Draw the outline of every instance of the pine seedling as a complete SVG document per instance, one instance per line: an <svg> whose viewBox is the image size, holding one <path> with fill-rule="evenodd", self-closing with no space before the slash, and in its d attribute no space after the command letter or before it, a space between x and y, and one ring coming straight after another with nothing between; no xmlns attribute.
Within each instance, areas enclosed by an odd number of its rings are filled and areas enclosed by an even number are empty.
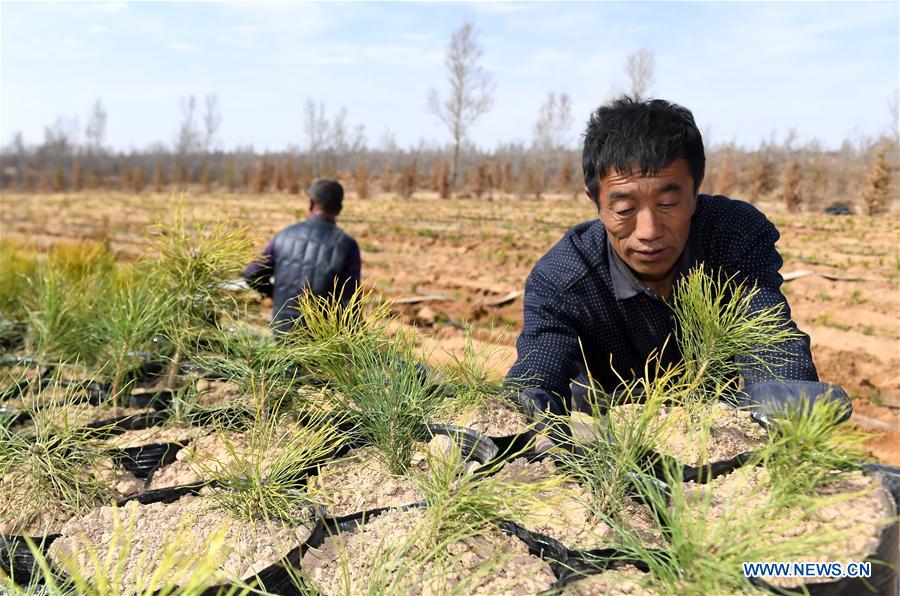
<svg viewBox="0 0 900 596"><path fill-rule="evenodd" d="M41 265L35 277L29 279L29 292L27 320L28 325L27 350L45 361L78 357L85 349L81 341L85 324L89 318L91 300L96 294L96 277L75 277L68 274L66 264L55 260L49 260Z"/></svg>
<svg viewBox="0 0 900 596"><path fill-rule="evenodd" d="M527 509L539 503L543 492L555 489L564 479L554 478L532 483L518 483L495 476L503 462L489 463L476 474L460 474L465 462L460 447L455 444L449 454L427 453L427 469L409 477L426 499L417 522L402 536L390 535L363 551L357 550L353 558L367 570L367 575L360 577L361 569L350 569L350 555L340 535L336 538L343 592L379 595L422 592L459 595L476 593L487 583L505 575L501 571L516 554L503 549L491 548L484 538L487 533L500 531L504 520L520 518ZM460 560L460 552L469 549L481 560L474 564ZM521 577L508 577L508 587L497 590L515 592ZM369 518L355 531L362 533ZM305 584L298 575L295 584Z"/></svg>
<svg viewBox="0 0 900 596"><path fill-rule="evenodd" d="M772 360L777 360L779 346L798 338L799 334L788 326L782 305L754 310L754 303L761 290L755 286L749 286L747 281L738 281L736 276L725 277L721 272L714 277L700 265L679 282L673 294L673 310L677 320L677 340L686 368L686 378L693 388L690 394L690 400L704 402L734 383L742 370L754 369L773 374Z"/></svg>
<svg viewBox="0 0 900 596"><path fill-rule="evenodd" d="M68 397L60 406L49 409L35 409L30 411L32 423L31 429L19 431L12 428L10 418L0 418L0 475L8 485L17 487L18 491L2 517L17 519L17 524L26 527L43 512L61 510L71 515L78 515L115 496L105 482L95 476L102 460L109 457L97 436L102 429L88 429L75 419L77 403L73 395L67 393ZM13 508L13 502L20 503Z"/></svg>
<svg viewBox="0 0 900 596"><path fill-rule="evenodd" d="M448 537L473 536L487 527L500 527L503 520L522 519L533 509L543 505L543 495L559 489L566 479L562 475L525 483L507 479L496 474L505 464L504 460L488 462L478 468L476 473L468 472L462 448L451 436L450 447L445 454L429 450L426 455L427 470L412 474L410 479L424 498L426 506L427 531L423 537L425 544L433 544Z"/></svg>
<svg viewBox="0 0 900 596"><path fill-rule="evenodd" d="M450 352L450 362L444 366L442 371L452 397L447 403L447 407L456 410L468 410L500 400L510 391L500 381L490 378L485 364L495 357L501 348L493 347L477 348L472 336L472 327L467 325L465 331L465 339L462 358Z"/></svg>
<svg viewBox="0 0 900 596"><path fill-rule="evenodd" d="M29 285L28 280L34 276L37 268L37 259L30 252L27 246L8 240L1 240L0 245L0 327L0 337L5 336L4 331L16 323L24 321L27 315L26 305L29 294Z"/></svg>
<svg viewBox="0 0 900 596"><path fill-rule="evenodd" d="M425 369L415 361L412 339L398 337L395 343L380 351L368 342L351 347L345 366L335 371L337 409L352 423L361 442L375 447L393 474L403 474L408 470L415 445L425 426L432 418L445 399L444 390L430 383Z"/></svg>
<svg viewBox="0 0 900 596"><path fill-rule="evenodd" d="M171 297L171 307L167 322L166 334L176 346L203 334L204 330L217 327L221 313L238 311L238 302L222 285L237 276L254 256L254 243L245 228L235 228L223 223L211 225L196 224L192 226L185 221L183 204L176 204L172 222L158 224L151 239L151 252L160 255L155 264L160 293ZM171 386L182 357L177 347L168 377Z"/></svg>
<svg viewBox="0 0 900 596"><path fill-rule="evenodd" d="M169 296L157 292L154 279L145 268L126 268L120 267L110 279L109 285L96 302L92 316L88 319L85 329L86 337L84 344L93 347L94 354L104 365L110 384L110 395L115 406L119 405L120 396L126 388L127 375L136 365L133 354L147 349L153 345L155 336L161 331L170 312Z"/></svg>
<svg viewBox="0 0 900 596"><path fill-rule="evenodd" d="M588 421L587 438L572 436L560 440L562 449L554 455L562 470L589 489L590 499L589 508L596 518L604 520L617 517L632 492L635 472L648 462L649 452L667 428L659 422L659 414L664 405L682 390L680 384L683 373L682 365L663 368L657 355L648 359L642 378L623 382L613 395L605 395L598 391L592 377L588 376L588 402L591 407L591 415ZM620 420L613 408L642 401L642 407L629 411ZM553 420L559 425L566 420Z"/></svg>
<svg viewBox="0 0 900 596"><path fill-rule="evenodd" d="M649 583L662 592L697 595L762 591L744 576L741 564L745 562L805 560L810 554L840 538L841 532L824 529L816 532L801 532L804 516L790 511L789 503L776 494L766 497L760 492L766 488L761 486L728 502L726 510L711 516L712 491L704 490L700 499L691 496L682 480L683 471L678 464L666 464L663 476L666 482L667 491L651 478L639 476L635 478L635 487L640 497L656 512L660 531L668 539L664 548L650 547L630 528L612 523L622 538L621 552L625 558L641 560L650 567ZM829 502L825 499L810 499L805 504L806 512L813 511Z"/></svg>
<svg viewBox="0 0 900 596"><path fill-rule="evenodd" d="M180 352L198 366L222 379L233 381L248 395L285 395L302 383L303 379L297 368L297 362L312 357L308 354L317 352L316 346L301 348L275 339L266 331L239 324L209 331L202 342L190 341L180 342L179 347ZM289 400L278 399L279 405L290 406ZM275 412L270 407L267 411Z"/></svg>
<svg viewBox="0 0 900 596"><path fill-rule="evenodd" d="M813 400L803 399L797 404L787 407L771 418L770 440L763 457L763 464L769 471L776 485L793 494L807 494L823 483L832 481L849 472L861 470L865 462L863 445L871 434L842 426L841 421L846 412L846 406L838 400L824 399Z"/></svg>
<svg viewBox="0 0 900 596"><path fill-rule="evenodd" d="M332 292L324 296L317 296L307 291L298 296L296 308L299 314L298 324L284 335L283 340L290 345L303 349L308 356L299 361L312 375L332 380L341 375L352 353L363 344L369 344L373 350L387 345L387 328L394 315L390 303L375 300L374 289L362 285L356 288L346 303L342 303L343 289L336 285Z"/></svg>
<svg viewBox="0 0 900 596"><path fill-rule="evenodd" d="M346 436L339 428L339 420L327 413L312 414L301 426L284 417L270 416L265 409L266 397L259 395L256 399L257 407L255 421L245 434L247 446L237 446L225 429L220 428L216 431L227 452L227 460L197 464L202 476L210 478L224 489L212 492L211 497L217 506L229 512L237 519L250 523L297 522L299 511L310 506L313 502L306 490L307 482L304 472L336 453L344 443Z"/></svg>

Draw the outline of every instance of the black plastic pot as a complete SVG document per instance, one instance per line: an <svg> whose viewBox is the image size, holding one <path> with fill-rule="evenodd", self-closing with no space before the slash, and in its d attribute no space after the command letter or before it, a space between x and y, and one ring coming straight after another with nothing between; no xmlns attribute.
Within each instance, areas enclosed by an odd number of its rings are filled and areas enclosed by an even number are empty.
<svg viewBox="0 0 900 596"><path fill-rule="evenodd" d="M900 566L900 521L895 521L882 532L876 551L864 560L871 562L871 578L842 578L827 582L801 584L788 589L774 587L761 578L752 578L752 582L759 587L781 594L807 594L813 596L859 596L867 594L876 594L884 596L896 596L898 592L898 568Z"/></svg>
<svg viewBox="0 0 900 596"><path fill-rule="evenodd" d="M498 451L498 457L507 459L514 458L519 456L533 447L535 434L532 430L517 434L498 436L488 436L487 438L493 442L497 447Z"/></svg>
<svg viewBox="0 0 900 596"><path fill-rule="evenodd" d="M35 557L24 536L14 535L2 535L0 539L0 568L16 583L21 586L27 586L33 583L43 583L44 575ZM46 554L48 547L61 535L57 534L51 534L43 537L29 537L38 551Z"/></svg>
<svg viewBox="0 0 900 596"><path fill-rule="evenodd" d="M109 398L109 387L107 384L91 380L65 380L49 378L42 378L40 382L40 391L44 391L49 387L55 385L65 388L66 391L74 390L76 395L81 396L82 400L92 405L97 405Z"/></svg>
<svg viewBox="0 0 900 596"><path fill-rule="evenodd" d="M498 448L488 437L471 429L442 424L429 424L421 430L420 439L426 441L436 436L442 435L450 437L460 448L464 459L468 461L475 461L483 465L495 459L498 454Z"/></svg>
<svg viewBox="0 0 900 596"><path fill-rule="evenodd" d="M152 408L158 411L166 410L171 406L174 396L174 392L170 389L163 389L158 391L146 392L132 392L127 398L128 403L131 407L138 408Z"/></svg>
<svg viewBox="0 0 900 596"><path fill-rule="evenodd" d="M528 530L511 522L501 522L500 528L503 532L513 536L525 543L528 548L529 553L546 561L550 566L558 582L570 570L567 566L568 553L565 547L556 540ZM405 511L411 509L424 508L426 504L419 503L400 507L393 507L378 508L339 517L323 517L320 524L301 547L300 560L309 549L318 548L324 543L325 539L342 533L353 533L368 519L389 511L396 510Z"/></svg>
<svg viewBox="0 0 900 596"><path fill-rule="evenodd" d="M0 316L0 351L14 351L24 346L29 326L25 323L12 321Z"/></svg>
<svg viewBox="0 0 900 596"><path fill-rule="evenodd" d="M561 590L569 585L587 578L591 576L618 569L627 565L631 565L645 572L649 572L649 567L644 561L630 558L621 552L614 549L590 551L589 555L580 555L570 552L566 567L560 578L553 587L554 590Z"/></svg>
<svg viewBox="0 0 900 596"><path fill-rule="evenodd" d="M142 430L163 423L169 416L169 412L150 412L144 413L120 416L87 423L84 428L92 430L91 435L98 438L103 438L120 434L129 430ZM12 425L21 424L32 419L31 413L25 410L19 410L12 408L0 408L0 415L12 418Z"/></svg>
<svg viewBox="0 0 900 596"><path fill-rule="evenodd" d="M111 436L131 430L141 430L161 424L169 418L170 414L164 411L157 412L149 412L119 416L107 419L92 422L87 424L85 428L96 429L96 436Z"/></svg>
<svg viewBox="0 0 900 596"><path fill-rule="evenodd" d="M34 557L22 536L1 536L0 541L0 568L10 575L14 574L14 581L21 586L27 586L32 583L39 585L43 583L43 575L37 565ZM262 570L256 575L242 580L272 594L300 595L292 583L290 574L285 566L285 561L295 568L299 568L302 545L291 550L280 563L274 564ZM152 491L119 501L118 506L123 506L133 500L141 504L162 503L172 503L186 495L198 493L203 486L185 486ZM45 556L51 543L59 538L59 533L40 538L32 539ZM204 590L202 594L211 596L228 591L229 585L215 585ZM313 533L318 532L321 525L321 515L317 515ZM60 583L65 582L65 576L52 569L51 570Z"/></svg>
<svg viewBox="0 0 900 596"><path fill-rule="evenodd" d="M299 568L304 546L301 544L287 553L281 562L271 565L252 577L242 579L247 583L262 589L267 593L289 596L297 596L310 593L298 591L291 578L291 574L285 565L289 565L294 568ZM168 488L152 491L121 501L120 506L132 501L136 501L141 504L162 503L173 503L185 495L196 494L205 486L215 486L211 483L198 486L187 486ZM205 596L211 596L227 592L230 586L223 584L209 587L201 593ZM317 513L313 534L318 532L322 524L322 516Z"/></svg>
<svg viewBox="0 0 900 596"><path fill-rule="evenodd" d="M675 458L655 452L651 452L647 459L655 476L661 480L666 480L666 470L673 470L675 465L680 466L682 470L682 482L694 482L700 484L708 483L713 479L731 472L741 467L754 457L754 452L745 452L731 458L711 462L703 465L693 466L679 463Z"/></svg>
<svg viewBox="0 0 900 596"><path fill-rule="evenodd" d="M865 466L866 472L873 475L881 476L884 482L894 499L899 513L900 511L900 467L890 466L882 464L871 463Z"/></svg>
<svg viewBox="0 0 900 596"><path fill-rule="evenodd" d="M137 478L146 480L155 469L169 464L175 461L177 453L188 443L184 442L177 442L157 443L121 449L116 451L113 456L114 460Z"/></svg>

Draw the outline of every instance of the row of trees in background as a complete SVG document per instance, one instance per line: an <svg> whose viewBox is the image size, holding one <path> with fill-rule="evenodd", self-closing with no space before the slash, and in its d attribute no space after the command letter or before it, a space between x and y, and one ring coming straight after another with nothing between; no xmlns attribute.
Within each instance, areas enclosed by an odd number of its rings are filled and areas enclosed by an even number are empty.
<svg viewBox="0 0 900 596"><path fill-rule="evenodd" d="M100 100L91 108L81 144L77 121L60 118L45 129L44 143L28 147L19 133L1 151L0 188L25 192L74 191L110 188L131 192L166 191L192 188L209 192L302 193L316 177L338 177L363 200L383 192L408 197L418 192L433 192L444 198L509 196L541 198L551 194L578 198L583 192L580 155L571 137L572 105L566 93L549 93L537 113L531 143L504 143L487 152L467 142L470 129L492 106L494 80L481 64L482 53L472 22L466 22L451 38L445 58L448 88L443 95L433 88L427 94L427 108L450 134L451 144L437 147L420 141L419 146L401 150L388 132L375 150L368 147L363 125L349 125L346 107L329 116L324 104L308 100L303 111L303 147L291 146L280 152L257 153L251 146L225 152L218 146L217 137L222 121L216 94L206 95L201 107L194 95L180 100L181 119L171 146L160 143L141 151L113 152L104 145L108 114ZM887 209L898 190L895 181L899 164L897 120L897 98L891 107L894 128L877 139L861 139L832 152L813 141L798 147L794 132L781 141L771 138L753 150L729 144L707 148L708 172L701 191L728 195L752 201L779 199L790 212L834 202L859 202L859 211L876 214ZM625 65L629 95L646 99L653 83L655 60L651 52L642 47L628 56Z"/></svg>
<svg viewBox="0 0 900 596"><path fill-rule="evenodd" d="M308 152L285 152L260 155L250 150L181 154L157 150L92 156L85 151L74 151L64 159L46 162L36 148L4 153L2 187L5 191L54 192L111 189L129 192L170 192L176 189L210 192L282 193L301 194L316 177L335 177L363 200L385 193L409 197L416 193L432 192L441 197L481 198L514 197L540 199L552 194L577 198L584 192L579 152L573 149L538 150L522 145L509 143L489 153L464 147L458 155L451 149L422 146L408 150L363 150L326 156ZM885 211L897 197L897 144L885 139L860 148L847 143L838 151L826 151L813 144L801 147L767 144L752 151L727 144L708 150L707 174L701 192L729 195L751 201L781 201L789 211L816 209L833 202L857 203L860 212L875 214ZM457 186L453 192L453 157L458 157Z"/></svg>

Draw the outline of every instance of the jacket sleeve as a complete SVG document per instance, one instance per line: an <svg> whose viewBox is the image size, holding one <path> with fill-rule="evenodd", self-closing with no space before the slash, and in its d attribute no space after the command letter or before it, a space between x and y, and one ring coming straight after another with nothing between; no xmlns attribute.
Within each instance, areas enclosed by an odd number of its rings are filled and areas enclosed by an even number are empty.
<svg viewBox="0 0 900 596"><path fill-rule="evenodd" d="M809 336L799 330L791 315L790 307L781 289L783 279L780 273L783 261L775 246L780 236L775 226L763 215L757 212L761 221L751 233L741 239L740 248L736 250L739 271L748 284L755 284L759 289L751 304L751 310L756 311L781 304L783 327L798 333L798 337L777 349L763 350L759 353L772 370L766 371L747 362L742 374L745 380L754 381L773 378L813 381L818 381L817 371L812 358Z"/></svg>
<svg viewBox="0 0 900 596"><path fill-rule="evenodd" d="M568 412L571 395L570 382L578 373L577 364L582 358L577 327L564 295L535 268L526 281L524 295L524 327L517 340L517 360L506 377L506 386L519 390L519 396L526 413L533 418L541 419L540 413L549 411L555 414L564 414Z"/></svg>
<svg viewBox="0 0 900 596"><path fill-rule="evenodd" d="M275 261L274 256L273 243L270 242L265 248L261 257L249 265L242 273L242 277L247 281L248 285L255 289L265 296L272 297L273 293L273 285L271 281L271 277L274 273Z"/></svg>

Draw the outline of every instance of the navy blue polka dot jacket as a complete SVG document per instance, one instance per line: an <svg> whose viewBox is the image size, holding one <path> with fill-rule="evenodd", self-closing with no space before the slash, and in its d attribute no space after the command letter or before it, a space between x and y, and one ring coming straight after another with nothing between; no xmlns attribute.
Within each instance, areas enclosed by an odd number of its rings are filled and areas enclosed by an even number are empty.
<svg viewBox="0 0 900 596"><path fill-rule="evenodd" d="M663 358L664 363L681 359L673 334L675 323L670 306L649 290L632 289L624 278L631 275L610 248L603 224L598 220L577 224L537 262L526 282L524 298L524 327L517 341L518 359L507 375L507 384L531 387L522 393L526 409L561 414L571 408L572 380L583 379L585 361L596 383L606 392L614 390L621 382L616 372L627 379L643 372L648 356L672 335ZM699 195L688 241L675 281L694 265L702 262L708 271L722 271L761 288L751 307L759 309L783 303L785 324L796 331L785 296L780 292L782 259L774 246L780 236L774 225L753 205L721 196ZM776 375L785 379L819 380L811 357L809 337L804 334L787 346L769 361ZM760 379L764 373L748 368L741 373L745 379ZM576 380L575 408L580 407Z"/></svg>

